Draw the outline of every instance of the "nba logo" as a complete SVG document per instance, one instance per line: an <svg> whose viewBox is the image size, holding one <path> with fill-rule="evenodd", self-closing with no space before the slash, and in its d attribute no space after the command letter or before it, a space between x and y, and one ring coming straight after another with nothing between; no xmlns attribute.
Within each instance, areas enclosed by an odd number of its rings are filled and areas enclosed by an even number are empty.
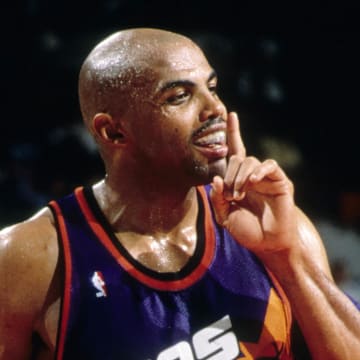
<svg viewBox="0 0 360 360"><path fill-rule="evenodd" d="M107 291L106 286L102 272L98 271L95 271L92 276L91 281L93 285L97 291L95 295L99 298L102 297L107 297Z"/></svg>

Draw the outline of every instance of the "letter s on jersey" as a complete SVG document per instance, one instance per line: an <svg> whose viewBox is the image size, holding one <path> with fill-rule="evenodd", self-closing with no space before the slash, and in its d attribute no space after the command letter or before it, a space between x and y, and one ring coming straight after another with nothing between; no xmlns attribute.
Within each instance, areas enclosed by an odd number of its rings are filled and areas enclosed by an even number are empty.
<svg viewBox="0 0 360 360"><path fill-rule="evenodd" d="M193 335L193 344L196 356L196 358L200 360L205 358L215 360L233 359L239 355L239 348L237 339L235 335L232 331L228 331L232 325L228 315Z"/></svg>
<svg viewBox="0 0 360 360"><path fill-rule="evenodd" d="M156 360L200 360L204 359L209 360L231 360L236 358L240 353L238 341L234 333L230 331L232 324L229 316L227 314L226 316L194 334L192 339L192 343L195 354L195 358L189 343L182 341L161 352Z"/></svg>

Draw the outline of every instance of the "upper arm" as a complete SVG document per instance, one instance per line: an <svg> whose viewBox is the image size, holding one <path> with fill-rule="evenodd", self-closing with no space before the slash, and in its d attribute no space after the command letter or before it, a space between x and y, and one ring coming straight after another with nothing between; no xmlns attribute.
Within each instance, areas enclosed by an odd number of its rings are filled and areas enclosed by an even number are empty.
<svg viewBox="0 0 360 360"><path fill-rule="evenodd" d="M0 359L27 359L31 351L31 341L37 321L43 309L55 269L57 261L58 251L55 231L48 216L42 216L5 229L0 232Z"/></svg>

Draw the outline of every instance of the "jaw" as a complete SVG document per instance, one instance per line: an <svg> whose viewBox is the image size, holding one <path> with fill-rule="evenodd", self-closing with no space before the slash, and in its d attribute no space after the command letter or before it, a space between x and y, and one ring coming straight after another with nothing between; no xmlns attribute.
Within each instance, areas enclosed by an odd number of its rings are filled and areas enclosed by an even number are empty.
<svg viewBox="0 0 360 360"><path fill-rule="evenodd" d="M225 175L227 166L227 162L226 158L222 158L212 162L208 165L209 167L209 175L211 178L211 182L213 178L213 177L217 175L223 178Z"/></svg>
<svg viewBox="0 0 360 360"><path fill-rule="evenodd" d="M193 171L197 180L197 185L204 185L210 183L216 175L224 177L226 172L227 164L226 158L221 158L207 163L203 163L197 162Z"/></svg>

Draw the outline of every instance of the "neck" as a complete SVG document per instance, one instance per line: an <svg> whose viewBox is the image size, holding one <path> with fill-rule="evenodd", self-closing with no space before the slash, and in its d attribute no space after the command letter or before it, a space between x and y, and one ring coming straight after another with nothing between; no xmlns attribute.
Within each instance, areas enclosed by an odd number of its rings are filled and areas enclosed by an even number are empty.
<svg viewBox="0 0 360 360"><path fill-rule="evenodd" d="M153 182L148 178L146 182L129 177L122 179L113 179L109 177L94 186L94 193L101 208L113 228L115 232L131 232L139 234L150 234L155 236L163 234L168 234L179 229L179 227L195 224L197 211L197 197L195 187L182 187L177 184L172 185L165 181L163 183Z"/></svg>

